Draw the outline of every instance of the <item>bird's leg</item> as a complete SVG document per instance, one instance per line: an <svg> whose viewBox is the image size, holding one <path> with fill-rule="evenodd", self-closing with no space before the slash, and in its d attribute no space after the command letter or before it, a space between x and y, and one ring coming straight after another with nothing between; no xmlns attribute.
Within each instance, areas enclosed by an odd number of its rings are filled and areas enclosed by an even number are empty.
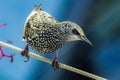
<svg viewBox="0 0 120 80"><path fill-rule="evenodd" d="M53 69L58 69L59 68L58 59L58 50L56 50L56 56L52 63L52 66L55 68Z"/></svg>
<svg viewBox="0 0 120 80"><path fill-rule="evenodd" d="M25 61L26 63L29 59L28 53L29 49L28 48L28 43L25 48L21 53L21 55L26 57Z"/></svg>

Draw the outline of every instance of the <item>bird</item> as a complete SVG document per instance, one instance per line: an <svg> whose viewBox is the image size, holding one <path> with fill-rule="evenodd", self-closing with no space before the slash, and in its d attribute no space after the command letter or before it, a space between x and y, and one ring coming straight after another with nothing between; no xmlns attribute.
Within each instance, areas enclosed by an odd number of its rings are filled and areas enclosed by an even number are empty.
<svg viewBox="0 0 120 80"><path fill-rule="evenodd" d="M85 34L81 27L75 23L70 21L64 21L60 22L58 21L52 16L41 8L41 4L40 4L36 6L33 10L28 16L25 22L24 26L23 39L26 40L27 44L25 48L21 53L23 56L26 56L26 62L29 58L28 53L28 46L29 46L35 51L37 52L35 53L48 54L52 52L55 52L56 50L56 55L53 61L52 62L52 66L55 68L53 69L57 69L59 68L58 57L58 49L62 47L63 47L64 44L68 42L80 40L80 41L84 41L90 44L91 46L92 44L87 38L85 35Z"/></svg>

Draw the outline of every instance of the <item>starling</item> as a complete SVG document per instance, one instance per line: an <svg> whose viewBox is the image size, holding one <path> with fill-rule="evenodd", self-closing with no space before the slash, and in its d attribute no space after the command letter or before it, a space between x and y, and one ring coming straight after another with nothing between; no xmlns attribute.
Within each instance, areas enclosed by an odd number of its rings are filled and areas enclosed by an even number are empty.
<svg viewBox="0 0 120 80"><path fill-rule="evenodd" d="M28 50L28 46L29 44L31 48L38 53L46 54L56 51L56 56L52 63L52 65L56 70L59 67L58 62L58 49L60 48L67 42L78 40L81 40L86 42L92 45L90 41L88 40L80 26L72 22L68 21L59 22L48 13L44 11L41 9L41 5L37 5L35 8L30 14L27 18L24 26L24 30L23 39L25 39L27 43L27 45L23 51L22 50L21 54L26 56L28 59L29 57L27 54Z"/></svg>

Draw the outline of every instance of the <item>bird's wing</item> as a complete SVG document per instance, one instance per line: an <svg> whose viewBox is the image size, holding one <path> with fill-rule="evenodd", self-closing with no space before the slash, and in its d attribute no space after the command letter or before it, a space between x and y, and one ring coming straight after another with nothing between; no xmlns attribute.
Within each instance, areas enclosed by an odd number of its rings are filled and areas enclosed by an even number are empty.
<svg viewBox="0 0 120 80"><path fill-rule="evenodd" d="M51 15L44 11L39 11L39 12L29 18L27 23L31 24L30 25L29 27L33 28L34 29L40 29L41 31L41 27L43 29L48 27L52 27L56 22L57 24L57 22Z"/></svg>

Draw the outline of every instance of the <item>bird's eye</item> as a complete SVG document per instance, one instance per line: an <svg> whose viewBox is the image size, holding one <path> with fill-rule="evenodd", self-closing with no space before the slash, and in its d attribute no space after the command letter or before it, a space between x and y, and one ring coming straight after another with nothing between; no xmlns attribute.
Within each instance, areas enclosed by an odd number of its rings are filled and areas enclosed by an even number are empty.
<svg viewBox="0 0 120 80"><path fill-rule="evenodd" d="M80 35L80 34L75 28L74 30L73 28L72 33L76 35Z"/></svg>

